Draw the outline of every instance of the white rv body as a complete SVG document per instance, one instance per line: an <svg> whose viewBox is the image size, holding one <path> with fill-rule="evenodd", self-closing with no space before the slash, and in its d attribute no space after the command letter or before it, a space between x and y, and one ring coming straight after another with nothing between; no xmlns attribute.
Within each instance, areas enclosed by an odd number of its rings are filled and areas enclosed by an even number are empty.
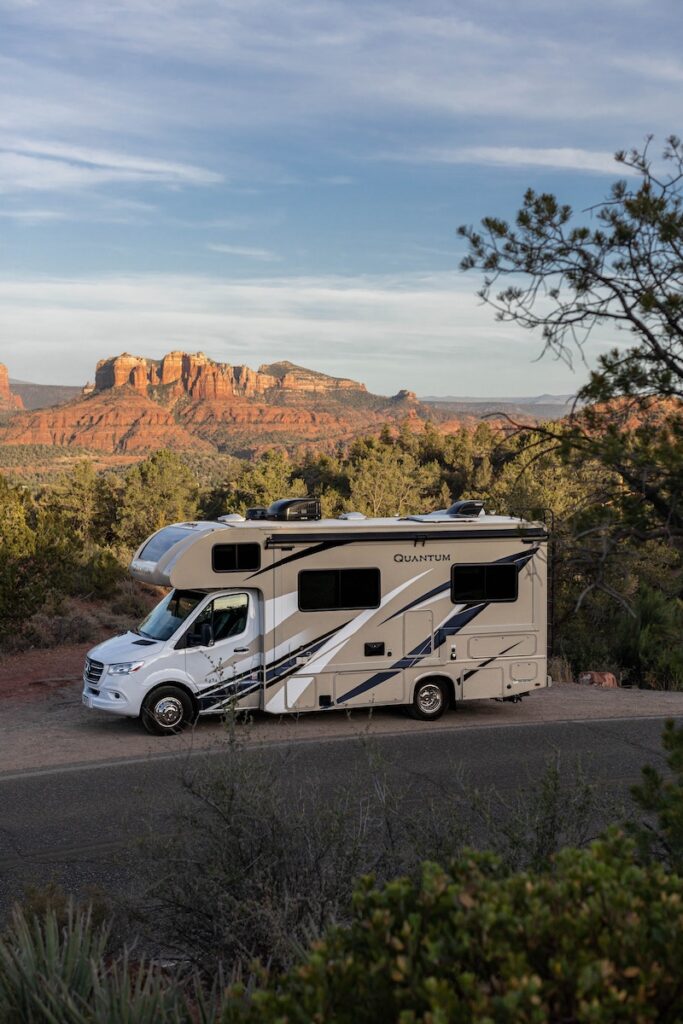
<svg viewBox="0 0 683 1024"><path fill-rule="evenodd" d="M159 693L157 731L176 731L181 710L184 721L232 707L284 714L324 709L409 704L424 718L436 717L444 708L430 704L430 696L445 704L480 698L513 699L550 683L547 674L548 585L546 529L542 524L482 513L469 517L444 512L404 518L373 519L351 516L339 519L290 521L228 517L221 521L178 524L161 529L141 545L129 567L133 578L173 589L137 631L107 641L89 651L84 672L83 702L89 707L133 717L148 715Z"/></svg>

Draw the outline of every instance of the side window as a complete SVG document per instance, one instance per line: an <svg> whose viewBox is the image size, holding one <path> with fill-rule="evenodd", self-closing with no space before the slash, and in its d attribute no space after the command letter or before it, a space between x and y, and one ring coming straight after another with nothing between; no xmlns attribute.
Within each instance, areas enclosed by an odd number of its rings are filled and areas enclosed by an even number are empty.
<svg viewBox="0 0 683 1024"><path fill-rule="evenodd" d="M516 566L512 564L488 563L490 564L460 564L453 566L451 574L451 599L454 604L487 602L512 602L517 600L518 592L518 575Z"/></svg>
<svg viewBox="0 0 683 1024"><path fill-rule="evenodd" d="M212 549L212 567L214 572L240 572L255 571L259 569L261 564L261 546L255 543L215 544Z"/></svg>
<svg viewBox="0 0 683 1024"><path fill-rule="evenodd" d="M242 634L246 628L249 597L245 594L223 596L215 599L213 603L213 623L214 643Z"/></svg>
<svg viewBox="0 0 683 1024"><path fill-rule="evenodd" d="M246 629L249 597L245 594L234 594L219 597L213 600L200 614L190 628L193 633L199 633L203 623L211 623L213 630L214 642L219 642L241 634Z"/></svg>
<svg viewBox="0 0 683 1024"><path fill-rule="evenodd" d="M380 570L375 568L368 569L349 569L305 570L299 573L298 582L298 602L300 611L310 611L375 608L379 606L381 595Z"/></svg>

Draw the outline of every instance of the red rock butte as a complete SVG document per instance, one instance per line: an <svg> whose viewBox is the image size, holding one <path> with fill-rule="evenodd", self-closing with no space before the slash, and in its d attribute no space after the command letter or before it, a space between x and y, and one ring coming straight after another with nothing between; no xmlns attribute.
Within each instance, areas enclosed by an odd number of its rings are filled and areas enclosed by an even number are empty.
<svg viewBox="0 0 683 1024"><path fill-rule="evenodd" d="M4 364L0 363L0 409L4 408L6 409L19 410L23 409L23 402L20 396L11 393L9 383L9 376L7 368Z"/></svg>
<svg viewBox="0 0 683 1024"><path fill-rule="evenodd" d="M147 394L150 388L168 388L173 393L183 393L191 397L208 399L255 398L265 396L271 389L311 393L322 393L340 390L366 391L365 385L346 378L336 378L302 368L288 362L263 365L256 371L245 365L232 365L213 361L203 353L189 354L174 350L159 360L125 354L100 361L97 365L94 390L101 391L128 385L140 393Z"/></svg>

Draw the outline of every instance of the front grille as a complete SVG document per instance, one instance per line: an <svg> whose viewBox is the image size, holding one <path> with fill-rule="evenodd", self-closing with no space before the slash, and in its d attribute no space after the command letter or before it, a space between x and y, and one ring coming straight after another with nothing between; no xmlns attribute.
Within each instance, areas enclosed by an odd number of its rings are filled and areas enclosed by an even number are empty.
<svg viewBox="0 0 683 1024"><path fill-rule="evenodd" d="M90 683L98 683L102 675L104 667L103 663L86 658L85 664L84 677L85 680Z"/></svg>

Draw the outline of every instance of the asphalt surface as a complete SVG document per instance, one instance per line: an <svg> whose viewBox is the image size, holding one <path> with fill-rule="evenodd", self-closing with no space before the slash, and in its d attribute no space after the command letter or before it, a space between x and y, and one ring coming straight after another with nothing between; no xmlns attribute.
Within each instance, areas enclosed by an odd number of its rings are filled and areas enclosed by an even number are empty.
<svg viewBox="0 0 683 1024"><path fill-rule="evenodd" d="M590 721L521 724L468 729L444 726L435 731L415 722L412 731L386 732L365 739L347 735L252 744L246 755L282 758L283 799L292 799L294 814L300 790L325 794L335 788L351 786L363 795L363 771L354 771L367 760L367 744L371 744L371 757L379 757L398 786L411 793L411 801L440 791L461 774L480 789L494 786L501 793L533 789L551 759L557 758L563 776L570 786L580 763L582 771L602 790L625 800L644 763L665 766L660 741L664 717L596 718ZM5 910L29 886L54 881L78 895L93 885L115 893L135 886L137 858L155 856L176 826L175 818L184 798L183 774L200 770L202 762L226 756L224 738L212 748L83 765L58 766L0 776L0 909Z"/></svg>

